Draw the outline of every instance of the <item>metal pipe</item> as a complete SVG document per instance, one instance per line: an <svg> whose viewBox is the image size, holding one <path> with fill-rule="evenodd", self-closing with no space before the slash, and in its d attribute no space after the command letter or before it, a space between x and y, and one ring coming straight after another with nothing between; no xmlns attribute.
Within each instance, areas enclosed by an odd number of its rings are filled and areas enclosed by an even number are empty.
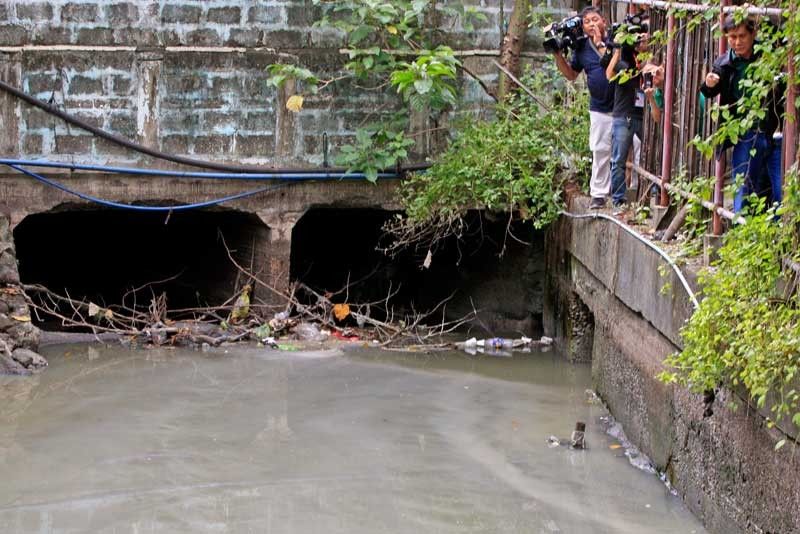
<svg viewBox="0 0 800 534"><path fill-rule="evenodd" d="M671 180L672 158L672 118L674 94L675 72L675 37L674 33L675 27L675 18L674 14L671 10L668 15L667 26L667 34L668 38L666 54L666 70L665 74L662 153L662 181L668 184ZM667 189L662 186L660 194L660 200L659 204L662 206L668 206L669 200Z"/></svg>
<svg viewBox="0 0 800 534"><path fill-rule="evenodd" d="M112 133L106 131L62 111L0 80L0 88L25 102L61 119L70 124L90 132L95 135L130 150L175 163L191 166L229 172L252 173L305 173L314 169L276 168L261 166L246 166L212 162L168 154L161 151L144 146ZM417 164L400 167L404 171L413 171L429 168L430 164ZM331 172L347 172L345 168L331 168Z"/></svg>
<svg viewBox="0 0 800 534"><path fill-rule="evenodd" d="M704 12L714 8L711 4L700 4L690 3L672 2L661 0L615 0L617 2L649 6L669 10L687 11L696 12ZM776 8L749 6L747 9L747 14L755 15L782 16L784 10L780 8ZM744 8L737 6L730 6L727 4L722 7L722 13L728 13Z"/></svg>
<svg viewBox="0 0 800 534"><path fill-rule="evenodd" d="M715 164L714 204L720 210L724 202L723 194L724 186L725 160L723 154L718 154ZM722 235L722 220L719 215L717 209L712 212L712 235L717 236ZM730 0L720 0L721 7L719 18L719 26L722 30L725 16L725 7L729 4ZM724 32L720 37L718 48L719 55L724 54L727 50L727 40Z"/></svg>
<svg viewBox="0 0 800 534"><path fill-rule="evenodd" d="M335 171L296 173L281 173L277 172L259 173L223 173L203 172L169 171L165 170L68 163L34 160L24 160L0 158L0 165L65 169L133 175L201 179L236 180L287 180L291 181L318 180L365 179L365 174L360 172L346 173ZM378 178L398 178L397 172L378 173Z"/></svg>
<svg viewBox="0 0 800 534"><path fill-rule="evenodd" d="M628 166L635 170L639 175L664 188L684 198L698 203L724 219L734 222L736 224L745 224L746 219L739 215L702 198L697 195L679 188L669 183L664 183L660 178L641 167L628 162Z"/></svg>
<svg viewBox="0 0 800 534"><path fill-rule="evenodd" d="M783 169L784 182L789 170L795 162L797 151L797 109L796 105L797 91L797 87L794 81L796 74L795 56L796 50L796 41L794 36L790 34L788 45L787 77L788 81L786 99L786 114L784 122L783 135L784 156ZM793 12L796 7L796 1L793 1L791 7Z"/></svg>

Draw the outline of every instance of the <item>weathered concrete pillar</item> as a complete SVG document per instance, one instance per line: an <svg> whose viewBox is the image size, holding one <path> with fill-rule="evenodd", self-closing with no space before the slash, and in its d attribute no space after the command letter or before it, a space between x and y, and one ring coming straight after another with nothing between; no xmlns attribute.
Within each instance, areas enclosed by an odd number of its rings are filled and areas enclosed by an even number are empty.
<svg viewBox="0 0 800 534"><path fill-rule="evenodd" d="M304 212L283 212L278 209L271 208L256 212L258 216L270 229L270 239L264 259L266 263L264 281L280 293L286 294L290 284L290 266L292 231ZM263 295L264 300L278 304L282 303L279 294Z"/></svg>
<svg viewBox="0 0 800 534"><path fill-rule="evenodd" d="M276 119L275 134L275 155L277 160L282 161L292 160L295 156L294 150L296 145L295 141L297 126L297 120L296 113L291 111L286 108L286 104L289 98L296 93L296 82L293 80L287 80L285 84L278 90L276 96L275 115Z"/></svg>
<svg viewBox="0 0 800 534"><path fill-rule="evenodd" d="M136 64L138 85L137 90L137 128L138 142L146 146L153 147L158 147L159 123L159 110L160 106L158 86L163 62L163 51L148 49L144 49L136 51Z"/></svg>
<svg viewBox="0 0 800 534"><path fill-rule="evenodd" d="M19 122L21 113L20 101L8 93L0 92L0 153L7 156L18 156L20 152ZM15 87L21 88L21 52L14 52L10 53L0 52L0 79Z"/></svg>

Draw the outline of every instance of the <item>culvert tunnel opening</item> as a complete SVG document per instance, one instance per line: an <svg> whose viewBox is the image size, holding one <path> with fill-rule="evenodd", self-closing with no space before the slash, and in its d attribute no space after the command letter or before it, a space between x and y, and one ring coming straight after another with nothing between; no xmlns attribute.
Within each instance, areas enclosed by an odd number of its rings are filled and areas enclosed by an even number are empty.
<svg viewBox="0 0 800 534"><path fill-rule="evenodd" d="M118 210L63 206L55 210L28 216L14 229L14 237L21 281L25 284L40 284L52 291L75 300L87 300L104 307L117 304L146 306L154 295L165 293L169 310L219 306L235 293L244 280L228 256L228 250L242 266L257 265L269 241L269 229L257 216L231 210L194 210L171 212L134 212ZM62 330L61 320L33 313L33 321L46 330ZM62 305L60 312L71 312Z"/></svg>
<svg viewBox="0 0 800 534"><path fill-rule="evenodd" d="M456 320L477 311L477 318L465 326L477 334L540 335L542 325L542 293L544 282L544 235L528 222L513 222L510 226L507 218L496 219L482 211L470 211L465 218L466 226L461 238L448 238L437 244L429 269L423 267L428 248L408 248L394 257L387 257L379 248L386 247L390 238L383 230L384 224L399 212L376 209L316 208L308 211L293 228L290 270L291 279L305 284L320 293L334 294L331 301L352 303L381 302L370 308L371 315L378 320L386 319L385 300L392 293L387 305L395 311L395 320L403 315L430 311L447 298L447 305L430 316L429 324L440 319Z"/></svg>

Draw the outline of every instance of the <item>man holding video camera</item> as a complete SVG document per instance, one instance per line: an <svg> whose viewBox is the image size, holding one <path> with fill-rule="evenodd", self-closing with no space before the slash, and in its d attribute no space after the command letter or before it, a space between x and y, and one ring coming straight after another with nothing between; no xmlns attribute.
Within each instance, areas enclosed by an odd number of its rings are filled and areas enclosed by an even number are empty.
<svg viewBox="0 0 800 534"><path fill-rule="evenodd" d="M782 137L775 133L780 127L784 107L783 94L786 85L779 76L779 80L761 103L766 114L746 132L739 136L736 144L726 140L717 156L728 147L733 146L733 152L731 157L732 177L743 176L744 180L734 199L734 211L738 212L744 207L747 197L753 193L765 198L768 205L782 202L782 168L781 161ZM749 17L737 22L732 12L723 21L722 29L728 41L729 50L717 58L700 88L701 93L708 99L720 95L720 106L729 108L733 119L741 118L738 103L747 96L747 81L752 63L758 59L760 53L755 50L756 36L755 20Z"/></svg>
<svg viewBox="0 0 800 534"><path fill-rule="evenodd" d="M605 71L600 62L606 50L606 22L599 10L594 7L587 7L582 10L579 16L582 24L583 35L576 38L570 38L570 23L574 18L566 19L560 24L566 36L550 48L545 42L545 49L553 52L557 67L566 79L573 81L577 78L581 71L585 71L590 98L590 132L589 145L593 155L592 174L590 183L591 209L599 209L605 206L605 198L610 192L610 166L612 129L613 89L606 78ZM573 49L569 64L563 54L565 48L562 43Z"/></svg>
<svg viewBox="0 0 800 534"><path fill-rule="evenodd" d="M606 65L606 75L609 80L613 80L614 92L612 130L611 186L612 204L616 211L621 211L624 207L627 187L625 179L627 158L635 135L641 141L643 127L645 96L642 85L643 79L638 58L639 54L646 51L648 23L642 13L635 15L629 15L622 24L615 25L612 32L614 36L613 52L606 54L601 63Z"/></svg>

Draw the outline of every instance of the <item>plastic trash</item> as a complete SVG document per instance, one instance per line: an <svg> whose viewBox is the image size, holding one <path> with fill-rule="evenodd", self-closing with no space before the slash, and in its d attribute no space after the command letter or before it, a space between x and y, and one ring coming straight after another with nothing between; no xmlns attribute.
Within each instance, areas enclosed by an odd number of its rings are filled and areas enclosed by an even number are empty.
<svg viewBox="0 0 800 534"><path fill-rule="evenodd" d="M477 351L481 353L489 356L500 357L506 357L510 358L514 356L510 348L506 349L501 347L497 348L494 346L488 345L482 348L478 347Z"/></svg>
<svg viewBox="0 0 800 534"><path fill-rule="evenodd" d="M484 341L484 349L492 349L496 350L509 349L513 348L514 343L511 339L495 337Z"/></svg>
<svg viewBox="0 0 800 534"><path fill-rule="evenodd" d="M294 327L293 331L300 340L313 341L317 341L317 342L325 340L327 336L323 334L315 324L307 322L301 322Z"/></svg>
<svg viewBox="0 0 800 534"><path fill-rule="evenodd" d="M585 449L585 430L586 426L584 422L576 422L575 430L573 431L571 436L570 443L571 448L576 449Z"/></svg>

